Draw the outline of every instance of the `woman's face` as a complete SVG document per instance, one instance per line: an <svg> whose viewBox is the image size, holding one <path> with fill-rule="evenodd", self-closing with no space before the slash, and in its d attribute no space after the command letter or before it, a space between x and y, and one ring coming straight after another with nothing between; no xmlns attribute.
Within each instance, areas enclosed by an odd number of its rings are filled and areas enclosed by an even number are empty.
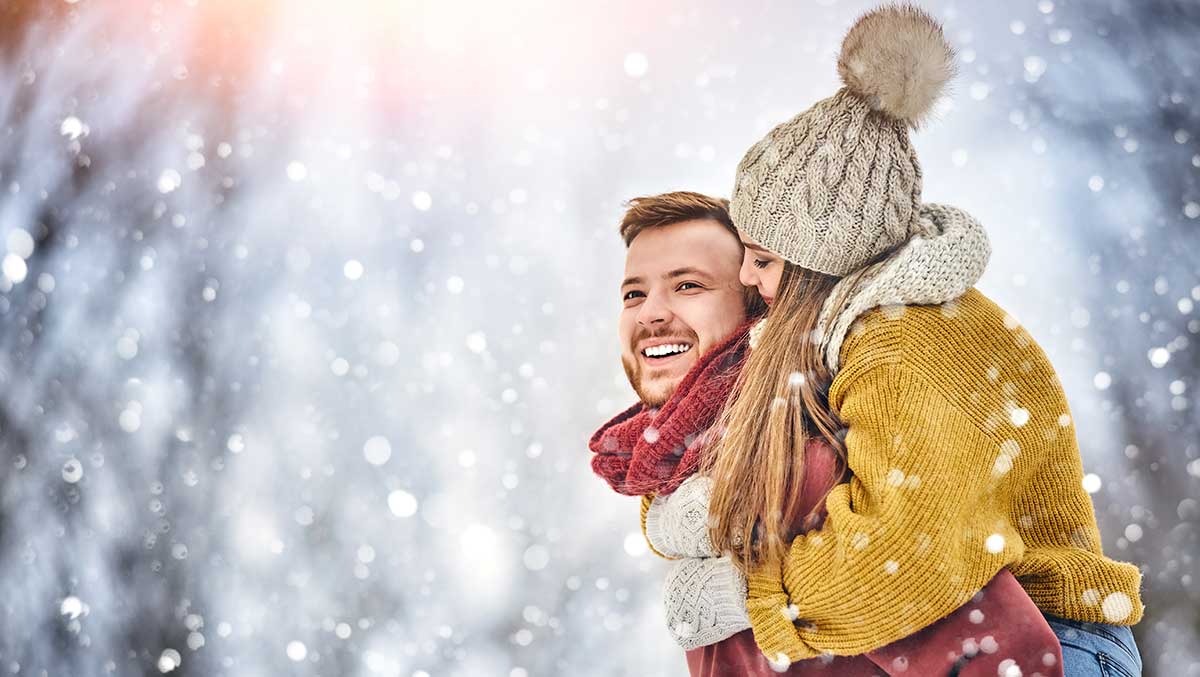
<svg viewBox="0 0 1200 677"><path fill-rule="evenodd" d="M757 245L739 228L739 237L744 248L743 260L739 273L739 279L743 285L756 287L765 302L770 305L773 301L777 293L783 269L783 259Z"/></svg>

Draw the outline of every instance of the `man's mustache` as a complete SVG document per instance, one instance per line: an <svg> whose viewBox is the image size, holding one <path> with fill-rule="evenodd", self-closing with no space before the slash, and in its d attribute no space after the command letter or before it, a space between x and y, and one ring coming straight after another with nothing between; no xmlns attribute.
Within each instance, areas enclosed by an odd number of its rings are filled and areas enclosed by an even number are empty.
<svg viewBox="0 0 1200 677"><path fill-rule="evenodd" d="M698 343L698 336L692 330L681 330L669 327L668 328L649 331L644 330L636 332L632 337L630 347L631 352L636 352L636 347L641 341L650 339L668 337L679 337L689 339L693 344Z"/></svg>

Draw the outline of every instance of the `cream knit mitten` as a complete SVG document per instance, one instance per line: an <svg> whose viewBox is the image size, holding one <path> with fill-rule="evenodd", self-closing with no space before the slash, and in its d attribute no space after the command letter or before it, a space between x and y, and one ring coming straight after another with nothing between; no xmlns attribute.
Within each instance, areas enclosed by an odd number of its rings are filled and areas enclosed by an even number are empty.
<svg viewBox="0 0 1200 677"><path fill-rule="evenodd" d="M712 480L698 474L686 479L672 495L654 497L646 516L646 535L652 546L663 555L679 559L672 564L664 585L664 602L669 631L682 648L689 650L718 642L750 627L745 605L747 596L745 577L728 556L719 557L708 536L708 517Z"/></svg>
<svg viewBox="0 0 1200 677"><path fill-rule="evenodd" d="M747 591L744 577L729 556L715 558L686 558L674 562L664 584L664 599L668 628L676 642L686 651L718 642L751 627L746 608Z"/></svg>
<svg viewBox="0 0 1200 677"><path fill-rule="evenodd" d="M666 496L655 496L646 515L646 535L652 546L661 553L669 557L715 557L720 554L712 546L708 533L708 515L712 484L712 479L696 474L684 481L675 492Z"/></svg>

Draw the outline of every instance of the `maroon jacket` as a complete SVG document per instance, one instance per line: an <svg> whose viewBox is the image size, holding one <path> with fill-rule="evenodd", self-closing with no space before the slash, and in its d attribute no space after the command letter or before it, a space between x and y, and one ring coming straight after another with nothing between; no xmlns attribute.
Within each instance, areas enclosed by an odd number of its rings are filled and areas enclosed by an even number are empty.
<svg viewBox="0 0 1200 677"><path fill-rule="evenodd" d="M1010 572L1003 568L973 599L934 624L882 648L858 656L821 658L796 662L783 674L810 677L871 677L902 674L906 677L931 677L955 674L961 677L996 677L1005 661L1012 661L1026 677L1063 677L1061 645L1038 608ZM691 677L773 677L777 674L755 643L751 630L745 630L720 642L686 652ZM822 441L810 440L805 451L805 481L801 496L802 514L810 513L835 482L836 459L831 448Z"/></svg>

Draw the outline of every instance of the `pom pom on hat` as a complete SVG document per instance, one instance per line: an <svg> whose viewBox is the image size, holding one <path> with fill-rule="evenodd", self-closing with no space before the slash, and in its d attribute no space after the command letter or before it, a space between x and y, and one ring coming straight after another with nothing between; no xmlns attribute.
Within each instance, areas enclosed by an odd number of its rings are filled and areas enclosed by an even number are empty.
<svg viewBox="0 0 1200 677"><path fill-rule="evenodd" d="M916 128L924 121L954 74L954 51L946 41L939 23L925 11L908 4L883 6L862 16L848 32L843 41L837 64L840 77L848 89L875 109Z"/></svg>
<svg viewBox="0 0 1200 677"><path fill-rule="evenodd" d="M862 269L877 257L919 236L929 238L935 225L923 216L921 169L907 129L921 127L955 72L954 52L946 40L939 22L925 11L906 3L884 5L860 17L844 37L837 65L844 87L773 129L746 152L738 168L730 204L730 216L741 231L756 244L802 268L834 276L845 276Z"/></svg>

